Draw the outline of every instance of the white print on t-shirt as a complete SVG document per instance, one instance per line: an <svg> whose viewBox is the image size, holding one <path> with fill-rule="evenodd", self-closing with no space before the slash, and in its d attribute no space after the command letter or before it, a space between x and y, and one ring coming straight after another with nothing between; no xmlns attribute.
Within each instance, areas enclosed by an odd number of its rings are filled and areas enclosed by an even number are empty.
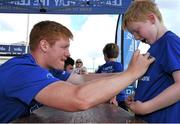
<svg viewBox="0 0 180 124"><path fill-rule="evenodd" d="M112 73L114 71L113 66L107 66L109 67L104 67L101 72L102 73Z"/></svg>
<svg viewBox="0 0 180 124"><path fill-rule="evenodd" d="M144 76L139 80L146 81L150 81L150 76Z"/></svg>
<svg viewBox="0 0 180 124"><path fill-rule="evenodd" d="M51 73L47 73L47 78L54 78L54 77Z"/></svg>

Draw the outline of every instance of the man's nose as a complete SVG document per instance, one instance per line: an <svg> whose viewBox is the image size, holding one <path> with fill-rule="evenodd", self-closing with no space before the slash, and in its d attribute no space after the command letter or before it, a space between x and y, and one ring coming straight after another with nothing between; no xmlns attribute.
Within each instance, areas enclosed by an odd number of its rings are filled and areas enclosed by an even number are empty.
<svg viewBox="0 0 180 124"><path fill-rule="evenodd" d="M69 57L70 55L70 53L68 49L65 53L65 56Z"/></svg>

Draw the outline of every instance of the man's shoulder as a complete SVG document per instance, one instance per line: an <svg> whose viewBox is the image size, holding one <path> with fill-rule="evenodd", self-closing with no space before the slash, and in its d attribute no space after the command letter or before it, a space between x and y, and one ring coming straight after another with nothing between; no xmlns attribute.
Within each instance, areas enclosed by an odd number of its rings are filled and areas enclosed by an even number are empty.
<svg viewBox="0 0 180 124"><path fill-rule="evenodd" d="M18 56L14 57L10 59L6 62L2 65L4 65L8 66L9 65L22 65L35 64L35 60L33 58L30 54L24 54L26 55Z"/></svg>

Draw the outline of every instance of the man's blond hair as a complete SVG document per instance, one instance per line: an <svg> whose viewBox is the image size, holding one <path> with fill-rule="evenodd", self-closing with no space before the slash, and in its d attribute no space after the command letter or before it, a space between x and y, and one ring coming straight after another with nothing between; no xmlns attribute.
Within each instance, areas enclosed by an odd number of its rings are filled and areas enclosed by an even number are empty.
<svg viewBox="0 0 180 124"><path fill-rule="evenodd" d="M147 18L148 14L153 13L156 15L160 22L163 22L161 13L160 12L156 4L153 0L137 0L133 1L131 5L129 7L127 11L125 12L122 24L122 28L125 29L127 28L127 24L133 22L142 21L143 23L146 19L147 21Z"/></svg>

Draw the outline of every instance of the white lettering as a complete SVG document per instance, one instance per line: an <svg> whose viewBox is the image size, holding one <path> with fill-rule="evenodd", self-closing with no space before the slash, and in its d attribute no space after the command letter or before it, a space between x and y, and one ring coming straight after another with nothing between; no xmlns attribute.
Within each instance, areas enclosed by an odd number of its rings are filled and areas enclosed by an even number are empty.
<svg viewBox="0 0 180 124"><path fill-rule="evenodd" d="M122 0L113 0L115 1L111 0L113 1L112 5L118 6L122 6Z"/></svg>
<svg viewBox="0 0 180 124"><path fill-rule="evenodd" d="M55 0L55 5L58 6L58 4L59 0Z"/></svg>
<svg viewBox="0 0 180 124"><path fill-rule="evenodd" d="M126 36L126 39L132 39L133 37L133 35L132 34L128 32Z"/></svg>
<svg viewBox="0 0 180 124"><path fill-rule="evenodd" d="M134 42L132 41L131 43L128 51L134 52L135 48L134 47Z"/></svg>
<svg viewBox="0 0 180 124"><path fill-rule="evenodd" d="M107 0L105 4L108 5L118 6L122 6L122 0ZM102 4L102 3L101 2L101 4Z"/></svg>
<svg viewBox="0 0 180 124"><path fill-rule="evenodd" d="M20 51L21 53L22 49L20 48L14 48L14 51Z"/></svg>
<svg viewBox="0 0 180 124"><path fill-rule="evenodd" d="M47 0L47 6L49 6L49 0Z"/></svg>
<svg viewBox="0 0 180 124"><path fill-rule="evenodd" d="M34 0L32 4L35 6L41 6L39 5L45 6L49 6L49 0L39 0L41 1L37 0Z"/></svg>
<svg viewBox="0 0 180 124"><path fill-rule="evenodd" d="M54 77L51 73L47 73L47 78L54 78Z"/></svg>
<svg viewBox="0 0 180 124"><path fill-rule="evenodd" d="M0 47L0 50L4 51L6 49L4 47Z"/></svg>
<svg viewBox="0 0 180 124"><path fill-rule="evenodd" d="M39 1L40 3L39 4L44 6L48 6L49 4L49 0L41 0Z"/></svg>
<svg viewBox="0 0 180 124"><path fill-rule="evenodd" d="M11 3L17 5L30 5L30 0L21 0L19 1L13 1L9 3Z"/></svg>
<svg viewBox="0 0 180 124"><path fill-rule="evenodd" d="M33 5L35 6L39 6L39 0L34 0Z"/></svg>
<svg viewBox="0 0 180 124"><path fill-rule="evenodd" d="M134 90L132 89L126 89L126 95L130 95L134 94Z"/></svg>
<svg viewBox="0 0 180 124"><path fill-rule="evenodd" d="M107 0L106 4L109 5L111 5L111 1L109 0Z"/></svg>
<svg viewBox="0 0 180 124"><path fill-rule="evenodd" d="M19 5L30 5L30 0L21 0L20 2L19 0Z"/></svg>
<svg viewBox="0 0 180 124"><path fill-rule="evenodd" d="M41 4L41 5L45 6L46 5L46 1L44 0L40 0Z"/></svg>
<svg viewBox="0 0 180 124"><path fill-rule="evenodd" d="M144 76L140 79L143 81L150 81L150 76Z"/></svg>
<svg viewBox="0 0 180 124"><path fill-rule="evenodd" d="M116 0L112 0L111 6L112 5L116 5L117 0L116 2Z"/></svg>
<svg viewBox="0 0 180 124"><path fill-rule="evenodd" d="M55 0L55 5L58 6L69 6L70 5L70 1L66 1L66 4L64 0Z"/></svg>

